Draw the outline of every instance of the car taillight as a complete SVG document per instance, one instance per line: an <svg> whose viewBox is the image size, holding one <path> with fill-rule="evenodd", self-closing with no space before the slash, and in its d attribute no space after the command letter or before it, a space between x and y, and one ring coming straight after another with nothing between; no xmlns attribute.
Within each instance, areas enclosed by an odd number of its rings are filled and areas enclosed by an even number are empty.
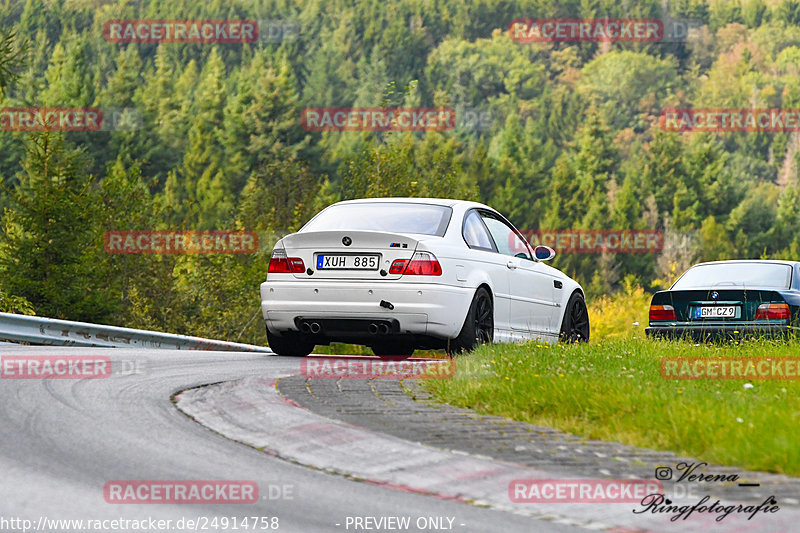
<svg viewBox="0 0 800 533"><path fill-rule="evenodd" d="M300 258L288 258L285 249L274 249L271 256L268 269L268 273L301 273L305 271L304 261Z"/></svg>
<svg viewBox="0 0 800 533"><path fill-rule="evenodd" d="M389 272L391 274L402 274L404 271L409 261L408 259L399 259L394 261L390 267Z"/></svg>
<svg viewBox="0 0 800 533"><path fill-rule="evenodd" d="M759 305L756 312L755 319L790 319L790 309L788 304L784 303L766 303Z"/></svg>
<svg viewBox="0 0 800 533"><path fill-rule="evenodd" d="M440 264L434 255L428 252L415 252L411 259L400 259L393 261L388 273L392 274L415 275L430 275L437 276L442 275L442 270Z"/></svg>
<svg viewBox="0 0 800 533"><path fill-rule="evenodd" d="M669 305L651 305L649 311L649 321L676 321L676 314L673 306Z"/></svg>

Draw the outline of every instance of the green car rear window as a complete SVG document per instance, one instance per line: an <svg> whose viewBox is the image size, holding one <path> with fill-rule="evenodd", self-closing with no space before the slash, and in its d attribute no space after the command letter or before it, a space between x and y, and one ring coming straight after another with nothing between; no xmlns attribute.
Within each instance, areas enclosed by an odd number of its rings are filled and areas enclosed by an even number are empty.
<svg viewBox="0 0 800 533"><path fill-rule="evenodd" d="M722 288L761 288L790 289L792 267L788 265L769 263L721 263L719 264L707 264L695 266L686 271L683 275L673 286L673 290L689 289Z"/></svg>

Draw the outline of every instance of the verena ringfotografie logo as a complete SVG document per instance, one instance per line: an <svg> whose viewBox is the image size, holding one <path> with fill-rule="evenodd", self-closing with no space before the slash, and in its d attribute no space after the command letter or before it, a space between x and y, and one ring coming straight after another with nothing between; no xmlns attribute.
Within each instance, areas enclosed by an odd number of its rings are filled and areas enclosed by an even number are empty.
<svg viewBox="0 0 800 533"><path fill-rule="evenodd" d="M672 108L662 110L659 116L659 124L662 130L676 132L793 132L800 131L800 109L760 108Z"/></svg>
<svg viewBox="0 0 800 533"><path fill-rule="evenodd" d="M566 479L520 479L511 481L508 488L509 497L512 502L520 503L638 503L650 494L663 494L663 484L659 481L644 480Z"/></svg>
<svg viewBox="0 0 800 533"><path fill-rule="evenodd" d="M130 19L126 20L108 20L103 26L103 35L105 40L112 43L256 43L259 39L259 32L258 23L254 20L245 19L195 20L179 20Z"/></svg>
<svg viewBox="0 0 800 533"><path fill-rule="evenodd" d="M796 357L730 357L720 358L698 357L666 357L661 359L660 369L662 377L669 380L800 380L800 358Z"/></svg>
<svg viewBox="0 0 800 533"><path fill-rule="evenodd" d="M0 111L0 130L5 131L97 131L130 130L139 129L142 124L142 115L138 110L131 108L59 107L24 108L14 107L2 107Z"/></svg>
<svg viewBox="0 0 800 533"><path fill-rule="evenodd" d="M455 361L451 359L433 360L417 360L409 359L397 361L348 357L312 357L301 360L301 374L308 379L443 379L453 377L455 370Z"/></svg>
<svg viewBox="0 0 800 533"><path fill-rule="evenodd" d="M662 232L655 230L597 230L575 229L560 229L558 230L522 230L521 232L532 246L544 245L552 248L558 253L647 253L660 251L663 247L664 240ZM510 234L508 244L511 251L524 252L524 246L514 234Z"/></svg>
<svg viewBox="0 0 800 533"><path fill-rule="evenodd" d="M774 495L770 495L761 501L759 505L725 504L708 494L701 496L695 504L675 503L664 494L654 493L646 496L640 503L641 508L634 509L633 514L671 514L670 521L687 520L694 512L715 516L715 522L721 522L731 514L746 514L748 522L761 513L770 514L778 512L780 508ZM729 484L737 483L740 488L759 487L760 483L739 482L740 476L734 473L706 473L697 470L708 466L707 462L693 463L680 462L674 468L680 472L678 479L673 479L673 471L671 467L660 466L655 469L655 476L656 480L674 481L673 490L680 487L703 486L707 487L715 483ZM676 492L688 494L692 490L684 489ZM738 531L750 530L746 528ZM760 498L764 496L755 495Z"/></svg>
<svg viewBox="0 0 800 533"><path fill-rule="evenodd" d="M114 504L251 504L259 501L259 486L253 481L232 481L198 480L185 481L171 480L115 480L106 483L103 490L104 499L107 503Z"/></svg>
<svg viewBox="0 0 800 533"><path fill-rule="evenodd" d="M110 358L106 356L1 356L0 361L0 379L99 379L111 377L112 372L112 366Z"/></svg>
<svg viewBox="0 0 800 533"><path fill-rule="evenodd" d="M592 18L582 19L560 18L529 18L527 19L515 19L510 23L509 30L511 40L518 42L654 42L661 41L664 37L664 24L660 19L614 18Z"/></svg>
<svg viewBox="0 0 800 533"><path fill-rule="evenodd" d="M258 236L256 232L248 231L229 231L225 230L209 231L150 231L137 230L133 231L107 231L104 236L104 247L106 252L114 254L248 254L255 253L258 249Z"/></svg>
<svg viewBox="0 0 800 533"><path fill-rule="evenodd" d="M456 124L456 115L454 110L450 108L304 108L301 113L301 126L308 131L442 131L455 129Z"/></svg>

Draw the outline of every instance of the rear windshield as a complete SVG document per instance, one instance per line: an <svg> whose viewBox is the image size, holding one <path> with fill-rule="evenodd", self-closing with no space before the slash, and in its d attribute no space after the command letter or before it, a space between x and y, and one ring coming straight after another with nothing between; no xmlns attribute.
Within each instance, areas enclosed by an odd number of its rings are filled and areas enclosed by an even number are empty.
<svg viewBox="0 0 800 533"><path fill-rule="evenodd" d="M375 202L334 205L324 210L304 226L300 231L351 230L365 230L443 236L447 228L452 212L450 207L430 204L391 202Z"/></svg>
<svg viewBox="0 0 800 533"><path fill-rule="evenodd" d="M791 281L791 266L779 264L761 263L725 263L693 266L673 285L672 289L715 288L719 287L764 288L772 288L789 289Z"/></svg>

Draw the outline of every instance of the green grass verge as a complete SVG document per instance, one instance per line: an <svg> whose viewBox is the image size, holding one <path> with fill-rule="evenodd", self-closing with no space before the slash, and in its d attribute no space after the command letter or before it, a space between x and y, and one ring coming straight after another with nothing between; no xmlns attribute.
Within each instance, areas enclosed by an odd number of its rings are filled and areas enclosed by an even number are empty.
<svg viewBox="0 0 800 533"><path fill-rule="evenodd" d="M660 374L660 358L671 356L698 357L800 357L800 342L762 340L723 345L696 345L689 342L653 341L636 336L577 345L549 346L535 343L484 346L467 356L458 358L456 375L452 379L428 380L425 385L438 401L473 409L479 412L552 427L584 437L671 451L710 462L750 469L800 475L800 381L694 380L666 380Z"/></svg>

